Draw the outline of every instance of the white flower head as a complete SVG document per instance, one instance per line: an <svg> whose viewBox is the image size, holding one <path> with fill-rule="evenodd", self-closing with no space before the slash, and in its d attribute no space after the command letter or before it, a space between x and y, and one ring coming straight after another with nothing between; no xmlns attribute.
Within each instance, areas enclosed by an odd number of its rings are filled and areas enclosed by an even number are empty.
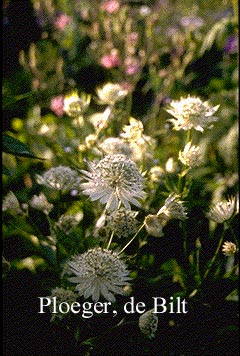
<svg viewBox="0 0 240 356"><path fill-rule="evenodd" d="M179 200L179 195L173 193L168 196L168 197L165 201L164 206L158 211L157 215L161 217L164 222L164 218L167 220L173 219L186 220L187 218L187 213L186 209L183 204L183 201Z"/></svg>
<svg viewBox="0 0 240 356"><path fill-rule="evenodd" d="M202 164L202 155L200 151L200 148L201 147L192 145L191 142L188 142L184 148L184 150L179 152L179 160L185 165L189 167L196 167Z"/></svg>
<svg viewBox="0 0 240 356"><path fill-rule="evenodd" d="M110 105L114 105L116 102L120 101L125 97L127 96L128 92L128 90L124 89L120 84L106 83L103 87L99 88L96 89L97 94L99 99L99 103L104 104Z"/></svg>
<svg viewBox="0 0 240 356"><path fill-rule="evenodd" d="M190 95L186 98L182 98L178 101L173 100L169 105L169 108L165 110L175 118L168 120L173 123L175 130L189 130L193 127L195 130L203 132L205 128L209 128L213 122L218 121L217 117L213 116L218 109L220 105L213 107L210 105L208 101L203 102L200 98L196 97L191 97Z"/></svg>
<svg viewBox="0 0 240 356"><path fill-rule="evenodd" d="M57 288L52 289L50 297L51 300L54 297L56 297L56 304L58 307L61 303L65 302L69 304L71 304L77 300L78 296L79 295L75 293L69 289L65 289L60 287L55 287ZM51 322L55 320L55 319L59 319L61 320L66 316L69 314L70 310L66 313L53 313L54 309L53 308L53 304L52 302L49 306L50 310L53 314L52 319L51 317Z"/></svg>
<svg viewBox="0 0 240 356"><path fill-rule="evenodd" d="M114 211L109 215L107 215L107 226L110 230L114 232L117 237L127 237L132 234L134 234L137 230L137 223L136 217L138 213L139 212L128 210L124 208L120 208L119 210Z"/></svg>
<svg viewBox="0 0 240 356"><path fill-rule="evenodd" d="M68 278L70 282L77 283L76 290L80 296L82 296L86 299L91 297L94 302L98 301L101 295L107 300L111 302L115 302L115 298L114 294L124 295L125 293L123 289L124 286L128 285L129 277L129 272L125 263L121 259L119 255L115 252L97 247L98 248L91 249L84 253L79 255L73 256L72 259L67 262L66 271L68 273L74 274L76 276Z"/></svg>
<svg viewBox="0 0 240 356"><path fill-rule="evenodd" d="M91 96L85 93L81 93L80 97L77 91L73 91L73 92L69 94L64 97L64 104L63 109L65 113L71 117L76 117L80 115L86 111L90 103L91 97Z"/></svg>
<svg viewBox="0 0 240 356"><path fill-rule="evenodd" d="M156 334L158 326L158 318L157 314L152 311L155 309L151 309L146 312L139 317L139 327L141 331L144 335L150 339L154 338Z"/></svg>
<svg viewBox="0 0 240 356"><path fill-rule="evenodd" d="M104 153L108 155L117 154L123 154L128 157L131 158L132 154L132 150L127 142L125 142L125 140L118 137L109 137L105 139L99 146L103 151Z"/></svg>
<svg viewBox="0 0 240 356"><path fill-rule="evenodd" d="M237 247L235 243L226 241L226 243L225 241L222 247L222 251L225 256L233 256L237 251Z"/></svg>
<svg viewBox="0 0 240 356"><path fill-rule="evenodd" d="M145 194L143 190L143 185L144 179L139 170L136 164L124 155L118 154L112 155L105 156L102 160L98 161L89 162L88 166L90 171L82 171L88 181L87 183L81 183L81 187L83 191L83 194L88 195L92 201L99 200L103 204L107 204L106 208L110 210L117 210L120 201L124 206L125 208L131 210L130 202L131 203L139 207L141 206L137 199L143 198Z"/></svg>
<svg viewBox="0 0 240 356"><path fill-rule="evenodd" d="M54 206L50 203L48 202L46 196L45 197L44 193L40 193L38 196L36 195L33 196L29 202L29 204L31 207L41 211L43 211L43 213L47 215L50 213Z"/></svg>
<svg viewBox="0 0 240 356"><path fill-rule="evenodd" d="M15 194L11 191L9 191L7 195L5 197L2 204L2 211L7 211L14 214L23 214L23 211L21 210L19 202Z"/></svg>
<svg viewBox="0 0 240 356"><path fill-rule="evenodd" d="M99 112L93 114L88 118L91 123L94 127L94 129L98 132L108 127L110 120L112 111L110 107L107 107L104 112L101 113Z"/></svg>
<svg viewBox="0 0 240 356"><path fill-rule="evenodd" d="M150 178L151 182L155 183L159 183L162 179L164 175L164 169L162 167L158 166L153 166L150 170Z"/></svg>
<svg viewBox="0 0 240 356"><path fill-rule="evenodd" d="M163 225L160 216L156 215L148 214L150 215L147 215L144 221L145 227L149 235L151 235L155 237L160 237L164 235L162 231Z"/></svg>
<svg viewBox="0 0 240 356"><path fill-rule="evenodd" d="M167 161L165 165L165 169L167 173L173 174L177 172L178 168L178 164L177 163L173 158L174 157L170 157Z"/></svg>
<svg viewBox="0 0 240 356"><path fill-rule="evenodd" d="M214 221L217 223L222 223L229 220L233 215L235 212L236 201L235 197L230 197L228 200L224 199L210 207L210 208L207 214L206 214L209 219Z"/></svg>
<svg viewBox="0 0 240 356"><path fill-rule="evenodd" d="M128 141L135 142L136 142L142 137L144 130L144 129L143 125L141 121L136 119L132 117L130 117L129 120L130 125L126 125L123 127L123 131L120 135L120 136Z"/></svg>
<svg viewBox="0 0 240 356"><path fill-rule="evenodd" d="M83 214L82 212L74 215L65 214L60 216L59 220L55 223L55 227L62 231L67 235L69 235L79 223L82 219L83 218Z"/></svg>
<svg viewBox="0 0 240 356"><path fill-rule="evenodd" d="M46 171L42 176L37 174L36 177L37 183L53 189L64 191L70 191L74 189L78 189L79 187L80 178L77 172L78 171L73 170L69 167L63 166L59 166L57 167L53 167Z"/></svg>

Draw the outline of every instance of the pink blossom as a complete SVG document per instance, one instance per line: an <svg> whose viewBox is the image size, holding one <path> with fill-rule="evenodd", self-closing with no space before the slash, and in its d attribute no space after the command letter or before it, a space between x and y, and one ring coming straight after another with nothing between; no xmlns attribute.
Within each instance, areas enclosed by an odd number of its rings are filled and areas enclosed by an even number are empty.
<svg viewBox="0 0 240 356"><path fill-rule="evenodd" d="M140 61L138 59L134 58L127 58L125 62L125 73L128 75L133 75L139 72L140 68L141 68Z"/></svg>
<svg viewBox="0 0 240 356"><path fill-rule="evenodd" d="M115 51L108 55L104 55L101 59L101 61L100 61L102 66L109 69L112 68L119 66L121 63L120 59L117 53Z"/></svg>
<svg viewBox="0 0 240 356"><path fill-rule="evenodd" d="M101 8L111 14L118 10L120 6L120 3L116 0L106 0L101 4Z"/></svg>
<svg viewBox="0 0 240 356"><path fill-rule="evenodd" d="M62 14L60 15L55 19L54 24L55 28L60 31L63 31L68 24L70 23L71 19L70 17L65 14Z"/></svg>
<svg viewBox="0 0 240 356"><path fill-rule="evenodd" d="M64 113L63 109L64 103L64 97L61 95L58 96L51 99L50 109L58 116L62 116Z"/></svg>

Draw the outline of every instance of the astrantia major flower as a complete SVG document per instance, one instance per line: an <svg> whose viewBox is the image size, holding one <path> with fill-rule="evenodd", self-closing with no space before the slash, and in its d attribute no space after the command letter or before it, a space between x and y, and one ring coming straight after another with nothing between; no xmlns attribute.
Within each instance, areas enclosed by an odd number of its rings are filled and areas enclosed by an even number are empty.
<svg viewBox="0 0 240 356"><path fill-rule="evenodd" d="M21 210L19 202L15 194L11 191L9 191L9 192L5 197L2 204L2 211L7 211L14 214L23 214L23 211Z"/></svg>
<svg viewBox="0 0 240 356"><path fill-rule="evenodd" d="M82 254L74 256L67 263L65 273L70 273L76 276L68 278L70 282L77 283L76 290L80 296L82 296L86 299L91 297L94 302L98 301L101 294L107 301L113 302L116 300L114 294L124 295L125 293L123 289L124 286L128 285L129 277L129 272L125 263L121 259L119 255L115 252L97 247L98 248L91 249Z"/></svg>
<svg viewBox="0 0 240 356"><path fill-rule="evenodd" d="M108 137L99 145L103 152L108 155L117 154L123 154L127 156L127 157L131 157L132 153L132 151L128 143L124 140L118 137Z"/></svg>
<svg viewBox="0 0 240 356"><path fill-rule="evenodd" d="M62 303L67 303L71 304L75 302L77 300L78 296L79 295L75 293L69 289L65 289L60 287L55 287L57 288L52 289L50 297L51 300L54 296L56 299L56 305L58 306ZM65 316L70 313L53 313L54 310L53 308L53 304L52 302L49 306L50 310L53 315L51 319L51 322L55 320L55 319L59 319L62 320L64 316Z"/></svg>
<svg viewBox="0 0 240 356"><path fill-rule="evenodd" d="M179 195L173 193L168 196L168 197L165 201L164 206L158 211L157 215L161 217L162 219L162 223L163 223L165 217L166 220L175 219L183 220L187 219L187 213L186 209L183 204L183 201L179 200Z"/></svg>
<svg viewBox="0 0 240 356"><path fill-rule="evenodd" d="M78 189L79 188L79 184L80 178L78 173L70 168L65 166L60 166L56 167L53 167L46 171L42 176L37 174L36 177L37 183L53 189L64 191L70 191L74 189Z"/></svg>
<svg viewBox="0 0 240 356"><path fill-rule="evenodd" d="M79 213L74 215L64 214L66 215L61 215L59 219L55 224L55 227L62 231L67 235L69 235L79 223L83 217L83 213L81 212Z"/></svg>
<svg viewBox="0 0 240 356"><path fill-rule="evenodd" d="M226 243L225 241L222 247L222 251L225 256L233 256L237 251L237 247L235 243L226 241Z"/></svg>
<svg viewBox="0 0 240 356"><path fill-rule="evenodd" d="M153 309L151 309L146 312L139 317L139 327L142 333L147 337L151 339L154 338L158 327L158 318L157 314L153 313Z"/></svg>
<svg viewBox="0 0 240 356"><path fill-rule="evenodd" d="M41 211L43 211L44 214L48 215L53 208L54 207L53 204L52 204L48 202L46 196L43 194L45 193L40 193L38 196L36 195L33 196L29 202L29 204L31 207Z"/></svg>
<svg viewBox="0 0 240 356"><path fill-rule="evenodd" d="M151 235L155 237L160 237L164 235L162 231L163 226L162 221L160 216L150 214L146 216L144 222L145 227L149 235Z"/></svg>
<svg viewBox="0 0 240 356"><path fill-rule="evenodd" d="M229 220L233 215L235 211L236 201L237 200L233 197L232 197L227 200L225 199L211 206L210 209L207 214L206 214L209 219L214 221L218 223L222 223Z"/></svg>
<svg viewBox="0 0 240 356"><path fill-rule="evenodd" d="M179 160L185 165L189 167L196 167L202 164L202 155L200 151L200 147L198 146L194 146L190 143L192 142L188 142L184 148L184 150L179 152Z"/></svg>
<svg viewBox="0 0 240 356"><path fill-rule="evenodd" d="M127 237L132 234L134 234L137 230L137 222L136 217L138 213L139 212L128 210L124 208L120 208L119 210L113 211L109 216L108 214L106 218L107 222L107 228L108 228L115 233L114 234L118 237Z"/></svg>
<svg viewBox="0 0 240 356"><path fill-rule="evenodd" d="M87 183L81 183L81 187L83 191L83 194L88 195L92 201L99 200L103 204L107 204L106 208L110 210L117 210L120 201L124 206L125 208L131 210L130 203L140 207L140 204L137 199L143 198L145 194L143 190L143 184L144 180L136 164L124 155L118 154L114 155L108 155L98 162L94 161L88 163L89 171L82 171L88 181Z"/></svg>
<svg viewBox="0 0 240 356"><path fill-rule="evenodd" d="M113 105L117 102L122 100L128 93L129 92L120 85L121 84L106 83L103 87L99 88L96 90L99 100L101 104Z"/></svg>
<svg viewBox="0 0 240 356"><path fill-rule="evenodd" d="M91 97L89 94L83 93L79 96L77 91L73 91L73 92L69 94L64 97L64 102L63 109L66 114L72 117L75 117L80 115L86 111L90 103Z"/></svg>
<svg viewBox="0 0 240 356"><path fill-rule="evenodd" d="M187 98L182 98L178 101L173 100L169 105L169 108L166 109L167 112L171 114L174 118L168 120L173 123L175 130L189 130L193 128L198 131L203 132L205 128L209 128L213 122L218 121L217 117L213 116L218 109L220 105L213 107L210 105L208 101L203 102L200 98L188 96Z"/></svg>

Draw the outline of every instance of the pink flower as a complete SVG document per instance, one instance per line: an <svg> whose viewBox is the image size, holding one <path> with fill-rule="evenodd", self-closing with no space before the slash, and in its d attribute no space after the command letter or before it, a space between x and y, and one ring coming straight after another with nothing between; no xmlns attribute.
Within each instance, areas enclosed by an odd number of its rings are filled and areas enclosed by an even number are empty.
<svg viewBox="0 0 240 356"><path fill-rule="evenodd" d="M133 75L139 72L140 68L141 68L140 61L138 59L134 58L127 58L125 61L125 73L128 75Z"/></svg>
<svg viewBox="0 0 240 356"><path fill-rule="evenodd" d="M117 52L113 51L108 55L104 55L101 59L100 61L102 66L109 69L112 68L119 66L121 63L120 59Z"/></svg>
<svg viewBox="0 0 240 356"><path fill-rule="evenodd" d="M116 0L106 0L101 4L101 8L111 14L118 10L120 6L119 2Z"/></svg>
<svg viewBox="0 0 240 356"><path fill-rule="evenodd" d="M64 114L63 108L64 104L64 97L61 95L58 96L51 99L50 109L58 116L60 117L61 116Z"/></svg>
<svg viewBox="0 0 240 356"><path fill-rule="evenodd" d="M58 16L54 21L54 25L57 30L62 31L64 30L66 26L70 23L71 19L70 17L65 14L62 14Z"/></svg>

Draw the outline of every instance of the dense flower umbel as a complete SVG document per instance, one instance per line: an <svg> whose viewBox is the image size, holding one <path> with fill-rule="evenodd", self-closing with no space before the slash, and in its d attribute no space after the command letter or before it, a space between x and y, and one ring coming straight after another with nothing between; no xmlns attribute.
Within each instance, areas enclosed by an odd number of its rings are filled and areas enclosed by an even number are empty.
<svg viewBox="0 0 240 356"><path fill-rule="evenodd" d="M9 192L5 197L2 204L2 211L6 211L10 212L14 214L22 214L23 212L20 207L19 201L18 200L15 194L11 191L9 191Z"/></svg>
<svg viewBox="0 0 240 356"><path fill-rule="evenodd" d="M100 103L103 104L113 105L117 102L122 100L128 93L128 90L124 89L120 84L107 83L102 87L97 89L96 91L99 98Z"/></svg>
<svg viewBox="0 0 240 356"><path fill-rule="evenodd" d="M146 312L139 317L139 327L142 333L147 337L151 339L154 338L158 327L158 317L154 312L153 314L153 309L151 309Z"/></svg>
<svg viewBox="0 0 240 356"><path fill-rule="evenodd" d="M236 199L233 197L232 197L227 200L225 200L225 199L212 206L207 214L206 214L208 218L218 223L222 223L230 219L233 215L235 211Z"/></svg>
<svg viewBox="0 0 240 356"><path fill-rule="evenodd" d="M80 184L83 191L83 194L88 195L92 201L99 200L103 204L107 204L106 208L110 210L117 210L120 201L124 206L125 208L131 210L130 202L131 203L139 207L140 205L137 199L143 198L145 194L143 191L143 182L144 180L136 164L124 155L118 154L106 156L98 162L94 161L88 164L90 172L86 171L82 171L89 182Z"/></svg>
<svg viewBox="0 0 240 356"><path fill-rule="evenodd" d="M203 132L205 128L209 128L212 122L219 121L217 117L213 116L218 109L219 105L212 107L208 101L203 102L200 98L188 96L187 98L182 98L178 101L173 101L169 104L169 108L165 110L175 118L168 120L174 124L174 130L189 130L193 127L195 130Z"/></svg>
<svg viewBox="0 0 240 356"><path fill-rule="evenodd" d="M55 227L62 231L67 235L69 235L79 223L82 218L83 218L83 214L81 213L73 215L66 214L64 215L61 215L58 221L58 222L55 223Z"/></svg>
<svg viewBox="0 0 240 356"><path fill-rule="evenodd" d="M107 217L107 227L111 229L110 230L114 232L116 236L121 237L127 237L132 234L134 234L137 230L137 222L136 217L138 213L139 212L127 210L123 208L119 208L121 209L114 211L109 215Z"/></svg>
<svg viewBox="0 0 240 356"><path fill-rule="evenodd" d="M57 306L64 302L71 304L75 302L77 300L78 296L78 294L77 294L72 291L68 289L66 289L59 287L55 287L57 288L52 289L50 298L56 297L56 302ZM51 322L55 320L56 319L63 319L69 313L53 313L53 303L51 303L49 307L51 312L53 315L51 319Z"/></svg>
<svg viewBox="0 0 240 356"><path fill-rule="evenodd" d="M69 94L64 97L64 104L63 109L66 114L72 117L75 117L80 115L86 111L90 103L91 97L90 95L81 92L81 96L79 96L77 91L73 91L73 92Z"/></svg>
<svg viewBox="0 0 240 356"><path fill-rule="evenodd" d="M222 247L222 251L225 256L233 256L237 251L237 247L235 243L226 241L226 243L225 241Z"/></svg>
<svg viewBox="0 0 240 356"><path fill-rule="evenodd" d="M163 226L162 221L160 216L156 215L148 214L150 215L147 215L144 221L145 227L149 235L151 235L155 237L160 237L164 235L162 231Z"/></svg>
<svg viewBox="0 0 240 356"><path fill-rule="evenodd" d="M158 211L157 215L162 217L162 222L163 224L164 218L164 216L166 220L175 219L183 220L187 219L187 213L186 209L183 204L183 202L179 200L179 195L173 193L169 195L169 196L165 201L164 206Z"/></svg>
<svg viewBox="0 0 240 356"><path fill-rule="evenodd" d="M68 278L70 282L77 283L76 290L80 296L84 296L85 299L91 297L94 302L98 301L101 295L107 300L111 302L116 301L113 293L117 294L124 295L123 287L127 285L130 278L128 277L129 273L125 264L117 253L109 250L98 248L91 249L84 253L79 255L73 256L71 260L67 262L66 272L74 274L76 276Z"/></svg>
<svg viewBox="0 0 240 356"><path fill-rule="evenodd" d="M192 146L191 143L192 142L188 142L184 148L184 150L179 152L179 160L185 165L191 167L196 167L202 164L202 155L200 151L200 147L198 146Z"/></svg>
<svg viewBox="0 0 240 356"><path fill-rule="evenodd" d="M37 183L53 189L64 191L69 191L73 189L78 189L79 185L80 178L77 172L68 167L64 166L57 166L59 167L54 167L45 172L42 176L37 174L36 177Z"/></svg>
<svg viewBox="0 0 240 356"><path fill-rule="evenodd" d="M46 196L45 197L44 193L40 193L38 196L36 195L33 196L29 202L29 204L31 207L41 211L43 211L43 213L47 215L50 213L54 206L50 203L48 202Z"/></svg>

